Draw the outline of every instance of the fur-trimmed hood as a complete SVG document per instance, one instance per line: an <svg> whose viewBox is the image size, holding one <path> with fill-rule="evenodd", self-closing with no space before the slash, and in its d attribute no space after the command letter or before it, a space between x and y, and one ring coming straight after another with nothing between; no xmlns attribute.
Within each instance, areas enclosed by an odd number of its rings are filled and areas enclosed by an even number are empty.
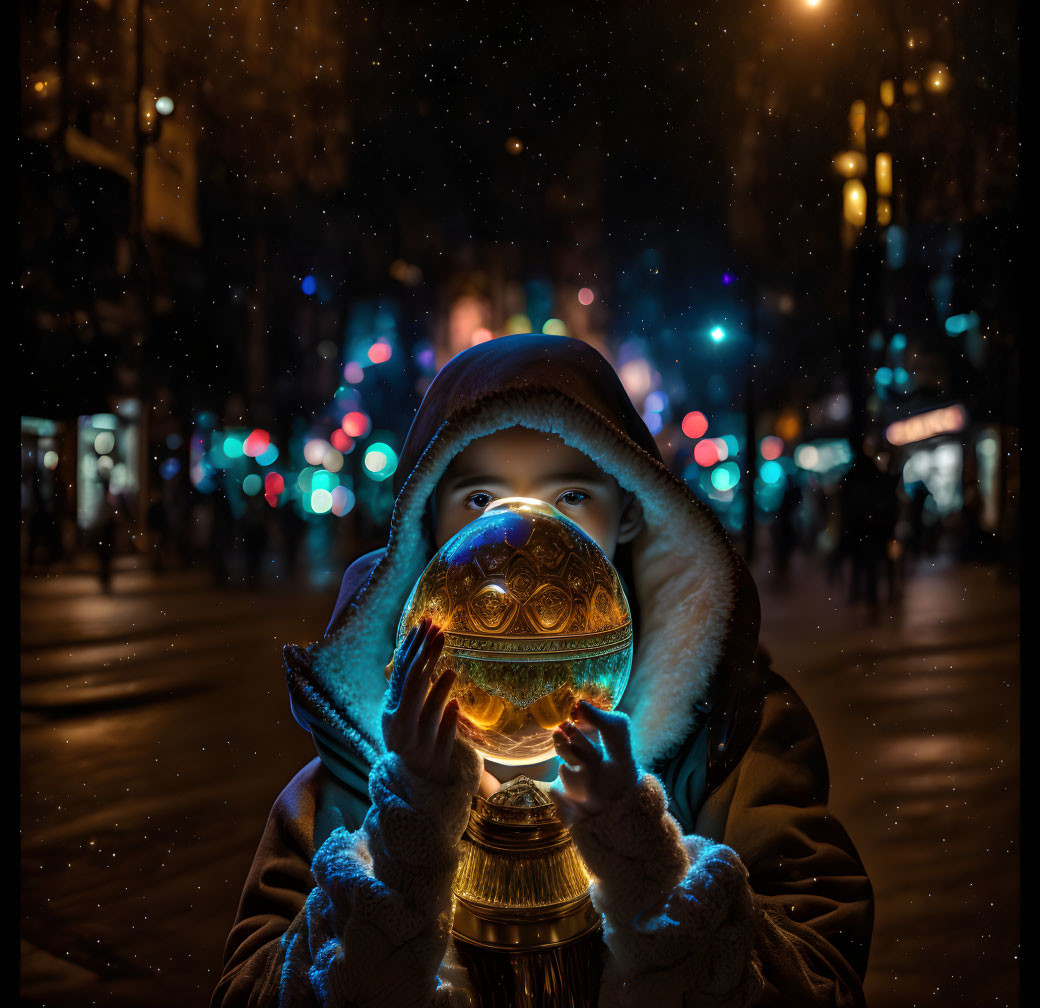
<svg viewBox="0 0 1040 1008"><path fill-rule="evenodd" d="M532 334L505 337L473 347L450 360L431 383L408 433L395 478L396 497L387 547L375 555L362 576L348 574L325 639L311 647L307 663L287 660L294 714L312 733L325 763L336 763L338 749L347 746L370 763L381 751L380 715L386 684L384 669L394 649L397 622L409 592L435 551L424 516L434 488L452 459L472 440L515 425L554 434L586 455L639 499L646 525L631 545L632 584L640 620L631 677L619 706L631 717L634 753L640 766L648 767L676 751L693 728L715 672L725 663L739 667L752 659L758 640L758 597L746 568L717 519L664 465L656 444L608 362L585 342Z"/></svg>

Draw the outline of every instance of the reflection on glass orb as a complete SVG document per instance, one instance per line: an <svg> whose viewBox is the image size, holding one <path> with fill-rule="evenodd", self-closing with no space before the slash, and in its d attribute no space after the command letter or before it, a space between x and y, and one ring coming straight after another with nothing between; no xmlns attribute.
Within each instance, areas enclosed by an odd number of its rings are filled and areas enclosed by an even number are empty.
<svg viewBox="0 0 1040 1008"><path fill-rule="evenodd" d="M500 499L443 545L418 580L404 608L397 632L398 649L413 626L426 615L444 630L445 645L432 677L453 666L457 675L451 694L460 704L459 730L482 754L495 762L513 765L532 764L553 756L552 731L566 719L575 700L582 699L609 711L618 703L630 675L633 646L631 616L620 578L600 547L575 523L543 501L516 497Z"/></svg>

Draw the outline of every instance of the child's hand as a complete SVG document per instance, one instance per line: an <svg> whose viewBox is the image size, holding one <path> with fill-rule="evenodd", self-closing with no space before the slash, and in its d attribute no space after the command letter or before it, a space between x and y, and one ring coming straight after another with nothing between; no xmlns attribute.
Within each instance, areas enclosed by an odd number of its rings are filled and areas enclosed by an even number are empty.
<svg viewBox="0 0 1040 1008"><path fill-rule="evenodd" d="M621 712L607 712L580 700L571 710L572 721L563 722L552 735L556 750L562 761L559 770L560 787L554 785L550 792L564 822L568 823L580 816L592 816L604 810L627 790L637 784L638 776L631 748L629 718Z"/></svg>
<svg viewBox="0 0 1040 1008"><path fill-rule="evenodd" d="M450 762L458 720L458 702L447 698L456 675L452 669L445 670L430 687L430 676L443 648L443 632L427 617L411 630L401 648L391 675L390 697L382 717L383 738L388 750L397 753L413 775L444 784L451 783Z"/></svg>

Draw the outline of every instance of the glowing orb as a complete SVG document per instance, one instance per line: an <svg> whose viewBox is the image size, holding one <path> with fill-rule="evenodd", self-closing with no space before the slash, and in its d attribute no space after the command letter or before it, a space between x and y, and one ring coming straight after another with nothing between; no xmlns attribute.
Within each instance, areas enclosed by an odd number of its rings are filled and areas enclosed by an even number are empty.
<svg viewBox="0 0 1040 1008"><path fill-rule="evenodd" d="M457 675L451 694L460 704L459 731L486 757L501 764L520 765L536 763L555 755L551 733L566 718L579 698L604 709L613 709L623 693L631 670L633 644L631 615L620 578L602 550L581 528L546 502L525 498L506 498L493 502L482 515L451 538L435 556L417 582L403 610L396 635L399 649L413 626L427 615L444 630L446 644L432 676L452 666Z"/></svg>

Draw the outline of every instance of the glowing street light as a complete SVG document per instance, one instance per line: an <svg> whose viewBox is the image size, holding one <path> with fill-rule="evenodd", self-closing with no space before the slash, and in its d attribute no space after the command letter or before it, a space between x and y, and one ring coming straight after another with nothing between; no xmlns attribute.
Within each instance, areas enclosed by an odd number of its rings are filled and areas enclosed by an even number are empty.
<svg viewBox="0 0 1040 1008"><path fill-rule="evenodd" d="M837 155L834 160L834 167L837 172L847 178L862 177L866 170L867 163L865 155L855 150L847 150Z"/></svg>

